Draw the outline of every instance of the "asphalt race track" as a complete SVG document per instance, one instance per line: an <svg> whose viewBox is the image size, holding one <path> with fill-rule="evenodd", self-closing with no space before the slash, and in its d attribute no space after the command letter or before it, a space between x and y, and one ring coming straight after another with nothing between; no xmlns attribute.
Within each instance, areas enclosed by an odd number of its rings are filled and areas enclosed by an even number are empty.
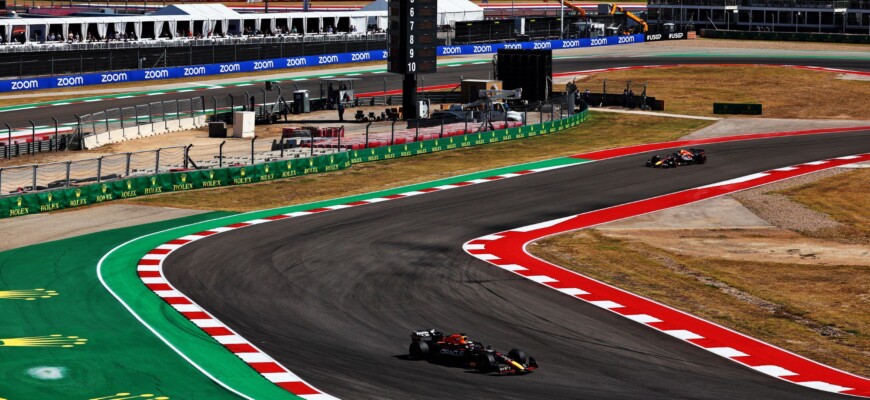
<svg viewBox="0 0 870 400"><path fill-rule="evenodd" d="M800 163L870 151L870 131L854 132L726 143L707 146L708 164L667 170L644 168L643 163L651 154L624 157L466 187L248 227L194 242L173 253L164 263L165 275L175 287L304 379L329 394L348 399L449 398L652 399L816 399L840 397L771 378L656 331L479 261L463 252L462 243L482 235ZM402 358L407 352L410 330L435 327L447 333L461 331L502 351L519 346L539 361L541 369L526 376L490 376Z"/></svg>
<svg viewBox="0 0 870 400"><path fill-rule="evenodd" d="M607 57L596 56L587 58L553 59L553 73L593 69L629 66L675 64L776 64L805 65L866 71L870 71L870 65L864 59L836 58L813 58L740 56L736 57L627 57L623 56ZM39 108L0 113L0 120L14 127L30 127L29 120L43 120L52 116L58 119L60 123L76 122L74 115L83 115L104 110L108 108L123 108L153 102L205 96L207 105L211 104L210 97L224 98L231 94L237 99L237 105L245 98L245 91L252 93L260 93L261 86L248 86L244 87L229 87L191 92L176 93L85 103L78 103L51 107L49 113ZM492 65L488 63L482 64L470 64L454 67L439 67L437 74L424 75L423 85L429 86L456 83L460 83L460 76L472 79L487 78L492 71ZM357 82L355 88L357 93L383 91L386 77L388 90L401 89L401 76L393 74L368 74L354 77L363 79ZM310 90L312 97L318 97L320 88L317 80L295 82L299 88ZM280 83L287 90L295 90L290 82ZM268 96L273 99L275 93Z"/></svg>

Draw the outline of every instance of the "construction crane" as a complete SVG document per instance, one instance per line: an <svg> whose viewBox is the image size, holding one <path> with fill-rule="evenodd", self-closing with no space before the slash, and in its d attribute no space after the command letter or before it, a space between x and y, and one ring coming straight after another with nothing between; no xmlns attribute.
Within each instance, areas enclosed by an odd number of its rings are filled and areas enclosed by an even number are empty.
<svg viewBox="0 0 870 400"><path fill-rule="evenodd" d="M610 10L609 14L613 15L617 12L621 12L631 19L637 23L642 26L643 32L644 33L648 32L648 25L645 21L634 14L626 10L622 7L618 5L614 4L609 4Z"/></svg>
<svg viewBox="0 0 870 400"><path fill-rule="evenodd" d="M565 0L566 1L563 1L564 5L577 12L584 20L588 20L588 17L585 10L581 7L572 3L572 2Z"/></svg>

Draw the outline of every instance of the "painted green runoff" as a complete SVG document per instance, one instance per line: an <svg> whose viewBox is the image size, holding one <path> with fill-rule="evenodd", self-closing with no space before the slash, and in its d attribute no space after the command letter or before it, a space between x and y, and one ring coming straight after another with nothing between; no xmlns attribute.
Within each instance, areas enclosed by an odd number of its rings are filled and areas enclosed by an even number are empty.
<svg viewBox="0 0 870 400"><path fill-rule="evenodd" d="M7 323L0 326L0 338L31 338L60 334L47 340L72 347L25 347L9 345L21 342L5 340L0 346L0 383L0 397L11 400L34 397L87 399L110 396L119 393L148 394L176 399L208 398L217 399L245 397L260 399L293 399L297 398L266 379L182 316L143 285L136 272L138 261L146 253L162 243L196 232L278 214L336 205L536 168L578 164L589 160L563 157L485 171L371 193L288 207L241 214L218 213L110 231L7 251L0 253L0 315ZM553 132L576 125L587 117L582 113L564 120L537 125L534 129L526 127L495 133L500 141ZM2 298L5 292L36 289L56 291L58 295L28 300ZM270 172L260 165L251 175L261 176ZM240 179L242 174L238 168L226 179ZM185 182L176 174L169 185ZM205 182L204 178L189 176L190 182ZM465 137L462 142L474 142ZM34 292L39 297L46 292ZM403 145L394 145L394 151Z"/></svg>
<svg viewBox="0 0 870 400"><path fill-rule="evenodd" d="M176 312L142 284L136 273L136 266L140 258L150 250L168 241L206 230L275 215L336 205L455 183L535 168L577 164L590 161L582 159L564 157L554 159L507 167L372 193L306 204L235 215L192 224L152 234L127 243L109 252L100 264L98 273L105 283L145 324L158 333L169 343L183 353L194 363L233 390L248 397L259 399L280 399L288 396L274 391L279 387L261 377L234 355L204 333L192 323Z"/></svg>
<svg viewBox="0 0 870 400"><path fill-rule="evenodd" d="M130 239L168 228L229 215L225 212L212 212L184 218L97 233L0 252L0 341L0 398L12 400L37 399L91 399L114 395L118 393L149 394L177 399L222 399L237 398L192 367L137 321L102 287L96 275L96 265L100 258L114 247ZM154 303L155 311L164 314L169 322L179 318L164 306ZM31 339L55 334L63 335L39 341ZM79 336L78 344L68 336ZM73 347L50 347L68 345Z"/></svg>
<svg viewBox="0 0 870 400"><path fill-rule="evenodd" d="M0 219L82 206L120 199L178 191L255 183L308 174L334 171L351 167L355 163L375 161L500 142L553 133L576 126L588 119L588 109L566 118L532 125L388 146L338 153L310 158L277 161L247 166L202 170L196 170L136 177L84 186L10 196L0 198Z"/></svg>

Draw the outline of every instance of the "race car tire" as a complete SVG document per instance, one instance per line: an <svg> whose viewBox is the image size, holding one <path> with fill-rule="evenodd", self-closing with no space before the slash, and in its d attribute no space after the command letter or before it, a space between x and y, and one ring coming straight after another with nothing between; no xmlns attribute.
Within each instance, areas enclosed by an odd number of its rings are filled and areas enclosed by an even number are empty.
<svg viewBox="0 0 870 400"><path fill-rule="evenodd" d="M427 359L429 356L429 348L428 344L422 341L411 342L411 344L409 347L409 352L410 358L415 359Z"/></svg>
<svg viewBox="0 0 870 400"><path fill-rule="evenodd" d="M496 363L495 357L491 354L487 353L482 353L479 357L477 364L477 370L482 373L487 373L493 371L495 367Z"/></svg>
<svg viewBox="0 0 870 400"><path fill-rule="evenodd" d="M707 160L707 158L705 154L704 154L700 156L698 162L700 164L706 164Z"/></svg>
<svg viewBox="0 0 870 400"><path fill-rule="evenodd" d="M511 349L508 354L509 358L519 363L525 367L529 367L529 358L522 350L518 349Z"/></svg>

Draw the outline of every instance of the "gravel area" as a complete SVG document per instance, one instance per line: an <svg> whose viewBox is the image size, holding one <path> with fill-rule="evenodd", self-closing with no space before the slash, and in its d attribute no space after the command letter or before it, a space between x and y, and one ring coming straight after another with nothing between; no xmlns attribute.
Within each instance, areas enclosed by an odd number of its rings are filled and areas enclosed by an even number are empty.
<svg viewBox="0 0 870 400"><path fill-rule="evenodd" d="M826 43L779 41L749 40L711 39L698 38L693 40L661 41L657 42L646 42L643 46L661 47L703 48L706 49L717 48L740 49L759 49L782 50L821 51L860 51L865 52L870 51L870 45L854 44Z"/></svg>
<svg viewBox="0 0 870 400"><path fill-rule="evenodd" d="M772 224L783 228L800 232L813 232L825 229L836 229L842 227L839 223L833 220L828 216L805 207L781 195L770 192L783 190L807 184L848 171L840 168L834 168L767 185L733 194L732 196L739 201L752 212Z"/></svg>

